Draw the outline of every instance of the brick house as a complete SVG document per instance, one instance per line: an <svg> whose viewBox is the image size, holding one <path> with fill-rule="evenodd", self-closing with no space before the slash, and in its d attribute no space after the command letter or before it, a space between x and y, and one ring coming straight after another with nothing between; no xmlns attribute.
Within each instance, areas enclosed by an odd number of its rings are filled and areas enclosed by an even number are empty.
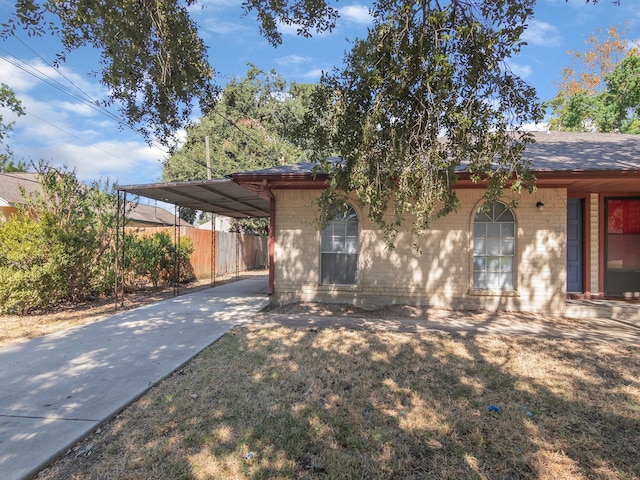
<svg viewBox="0 0 640 480"><path fill-rule="evenodd" d="M425 235L416 239L408 232L399 232L393 250L386 249L381 233L355 201L349 214L333 220L322 232L319 228L316 200L324 186L324 177L312 175L312 164L285 166L231 175L230 180L267 202L271 222L269 291L275 304L303 301L341 302L370 307L393 303L455 308L564 313L568 293L589 297L613 297L638 298L640 294L640 136L587 133L541 132L536 135L536 143L527 149L526 154L538 179L536 192L517 194L505 191L505 203L492 204L488 212L482 211L484 190L462 172L456 187L461 206L458 211L433 222ZM518 200L518 207L510 210L506 205L512 199ZM418 255L412 245L415 241L423 253Z"/></svg>

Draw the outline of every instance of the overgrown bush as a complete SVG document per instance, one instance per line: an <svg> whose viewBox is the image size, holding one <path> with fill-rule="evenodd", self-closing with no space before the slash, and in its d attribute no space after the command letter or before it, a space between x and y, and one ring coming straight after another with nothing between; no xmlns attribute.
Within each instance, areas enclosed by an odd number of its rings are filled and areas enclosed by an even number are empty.
<svg viewBox="0 0 640 480"><path fill-rule="evenodd" d="M174 276L176 261L180 264L178 281L183 282L190 281L194 279L189 257L193 250L192 240L187 237L180 239L179 246L176 253L171 236L166 232L159 232L150 236L144 235L128 234L125 239L125 264L126 278L132 283L144 282L149 281L156 287L162 282L166 283L174 281Z"/></svg>
<svg viewBox="0 0 640 480"><path fill-rule="evenodd" d="M64 295L59 286L63 280L59 266L56 260L56 252L60 250L60 246L56 244L56 239L50 237L45 225L25 215L13 215L0 229L0 311L12 313L25 313L30 310L36 309L60 300Z"/></svg>
<svg viewBox="0 0 640 480"><path fill-rule="evenodd" d="M38 167L38 176L43 191L25 198L25 205L0 228L0 312L13 312L22 313L46 307L64 300L77 301L83 299L88 295L104 293L105 287L103 280L105 272L100 270L105 264L102 260L105 253L114 246L115 194L108 184L94 183L88 186L80 182L73 171L59 170L42 163Z"/></svg>
<svg viewBox="0 0 640 480"><path fill-rule="evenodd" d="M114 187L97 182L87 185L80 182L73 171L58 170L41 163L38 174L44 192L27 198L25 206L0 226L0 313L23 313L48 307L62 301L82 301L88 296L111 295L114 289L116 196ZM184 282L195 279L189 260L193 247L190 237L182 238L176 253L171 236L167 233L157 233L151 236L125 235L125 269L128 285L152 283L156 287L162 282L173 282L177 259L180 265L179 281Z"/></svg>

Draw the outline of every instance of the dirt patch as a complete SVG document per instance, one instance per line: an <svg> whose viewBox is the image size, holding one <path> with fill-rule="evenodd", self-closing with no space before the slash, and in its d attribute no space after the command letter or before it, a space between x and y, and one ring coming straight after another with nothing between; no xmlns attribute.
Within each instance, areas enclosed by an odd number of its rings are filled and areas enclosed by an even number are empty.
<svg viewBox="0 0 640 480"><path fill-rule="evenodd" d="M373 319L390 319L441 320L445 319L456 320L462 319L479 322L497 318L507 318L522 321L549 321L555 323L577 324L576 320L571 318L548 316L525 312L509 312L505 311L493 312L482 310L452 310L443 308L423 307L407 305L391 305L375 309L362 308L350 305L340 304L305 302L301 302L275 307L269 306L262 311L265 316L287 315L292 316L341 317L355 317Z"/></svg>
<svg viewBox="0 0 640 480"><path fill-rule="evenodd" d="M406 305L392 305L374 309L362 308L350 305L340 304L305 302L301 302L275 307L268 307L262 312L268 315L284 315L299 316L308 315L320 317L354 317L374 319L399 318L418 319L441 318L468 318L474 316L482 317L487 316L490 312L454 310L421 307Z"/></svg>

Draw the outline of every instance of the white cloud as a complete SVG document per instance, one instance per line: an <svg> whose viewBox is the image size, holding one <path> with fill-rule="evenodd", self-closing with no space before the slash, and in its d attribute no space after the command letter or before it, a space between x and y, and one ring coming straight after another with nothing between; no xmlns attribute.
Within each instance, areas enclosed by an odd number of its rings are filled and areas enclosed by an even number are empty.
<svg viewBox="0 0 640 480"><path fill-rule="evenodd" d="M313 69L301 75L303 78L310 79L319 80L321 76L326 70L320 69Z"/></svg>
<svg viewBox="0 0 640 480"><path fill-rule="evenodd" d="M297 65L308 62L312 59L308 56L292 55L286 55L288 56L281 57L276 59L276 64L286 66L291 65Z"/></svg>
<svg viewBox="0 0 640 480"><path fill-rule="evenodd" d="M7 59L3 58L0 58L0 82L7 84L16 92L27 92L36 86L39 81L34 77L18 67L15 63L19 65L21 61L13 57L7 57Z"/></svg>
<svg viewBox="0 0 640 480"><path fill-rule="evenodd" d="M94 100L106 97L108 92L98 81L94 81L89 76L79 74L74 70L63 65L57 68L48 65L39 59L33 59L25 61L15 57L0 58L0 81L9 85L19 96L23 93L30 93L39 88L46 88L56 92L57 96L62 96L66 95L70 98L84 98L88 96Z"/></svg>
<svg viewBox="0 0 640 480"><path fill-rule="evenodd" d="M160 159L167 156L160 147L149 147L139 135L127 129L120 129L116 122L96 113L92 118L90 109L85 105L62 101L40 101L23 94L21 98L27 114L16 119L15 129L8 141L17 159L28 162L43 159L57 166L66 165L71 168L76 168L80 179L86 181L108 177L122 184L143 183L152 183L157 181L161 174Z"/></svg>
<svg viewBox="0 0 640 480"><path fill-rule="evenodd" d="M362 5L350 5L339 8L339 13L341 18L354 23L365 25L371 24L373 18L370 14L368 6Z"/></svg>
<svg viewBox="0 0 640 480"><path fill-rule="evenodd" d="M561 43L562 37L557 28L549 23L533 20L532 20L527 28L522 35L522 39L530 44L545 47L550 47L555 46Z"/></svg>
<svg viewBox="0 0 640 480"><path fill-rule="evenodd" d="M105 141L87 145L65 141L31 150L34 156L30 160L44 159L52 165L60 167L65 166L71 169L75 169L79 179L86 182L101 179L108 179L122 184L155 183L161 178L161 165L160 161L165 155L161 149L154 147L149 147L143 142L130 141L126 142L112 141Z"/></svg>
<svg viewBox="0 0 640 480"><path fill-rule="evenodd" d="M549 130L549 124L547 123L526 123L521 126L522 129L527 132L548 132Z"/></svg>
<svg viewBox="0 0 640 480"><path fill-rule="evenodd" d="M59 101L52 104L60 109L73 115L77 115L85 117L90 117L96 115L96 109L89 105L85 103L73 103L65 101Z"/></svg>
<svg viewBox="0 0 640 480"><path fill-rule="evenodd" d="M218 21L214 18L212 18L202 23L204 27L208 32L213 33L220 35L238 35L243 34L248 32L249 28L245 25L238 22Z"/></svg>
<svg viewBox="0 0 640 480"><path fill-rule="evenodd" d="M286 35L297 36L298 34L298 30L302 27L298 24L292 24L288 25L283 23L278 22L277 26L278 30L281 34Z"/></svg>
<svg viewBox="0 0 640 480"><path fill-rule="evenodd" d="M509 66L512 72L518 76L524 79L528 78L533 73L533 69L528 65L524 65L512 62L510 61Z"/></svg>

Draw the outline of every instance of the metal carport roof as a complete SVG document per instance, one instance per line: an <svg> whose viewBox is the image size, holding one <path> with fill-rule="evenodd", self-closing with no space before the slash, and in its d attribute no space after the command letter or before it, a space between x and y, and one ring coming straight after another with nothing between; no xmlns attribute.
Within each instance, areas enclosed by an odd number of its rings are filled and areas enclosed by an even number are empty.
<svg viewBox="0 0 640 480"><path fill-rule="evenodd" d="M118 190L175 205L236 218L261 217L269 217L269 201L235 183L229 177L211 180L135 185L119 186Z"/></svg>

